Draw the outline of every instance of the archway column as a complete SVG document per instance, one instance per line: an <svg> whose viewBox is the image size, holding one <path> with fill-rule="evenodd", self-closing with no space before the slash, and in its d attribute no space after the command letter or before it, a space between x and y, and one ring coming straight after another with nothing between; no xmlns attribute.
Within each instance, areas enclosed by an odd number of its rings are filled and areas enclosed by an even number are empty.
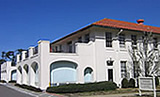
<svg viewBox="0 0 160 97"><path fill-rule="evenodd" d="M36 86L35 83L35 73L32 67L30 69L30 85L35 87Z"/></svg>
<svg viewBox="0 0 160 97"><path fill-rule="evenodd" d="M27 74L25 70L24 69L23 67L22 70L22 84L27 84Z"/></svg>
<svg viewBox="0 0 160 97"><path fill-rule="evenodd" d="M17 81L15 81L19 84L22 84L22 75L18 69L17 72Z"/></svg>

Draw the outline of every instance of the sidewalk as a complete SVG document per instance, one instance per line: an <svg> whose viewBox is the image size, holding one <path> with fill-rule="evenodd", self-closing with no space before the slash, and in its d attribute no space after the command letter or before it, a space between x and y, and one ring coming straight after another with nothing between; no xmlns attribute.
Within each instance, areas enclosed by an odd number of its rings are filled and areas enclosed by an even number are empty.
<svg viewBox="0 0 160 97"><path fill-rule="evenodd" d="M5 84L7 83L0 83L1 84L7 87L15 90L23 93L28 94L35 97L65 97L65 96L52 93L53 94L48 93L44 91L45 92L36 92L25 89L20 88L13 85L14 84L9 83Z"/></svg>

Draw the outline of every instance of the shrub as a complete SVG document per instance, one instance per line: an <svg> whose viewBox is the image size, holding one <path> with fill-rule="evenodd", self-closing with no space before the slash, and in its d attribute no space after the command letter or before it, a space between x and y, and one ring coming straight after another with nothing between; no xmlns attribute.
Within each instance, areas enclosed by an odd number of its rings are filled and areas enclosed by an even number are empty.
<svg viewBox="0 0 160 97"><path fill-rule="evenodd" d="M155 83L157 87L159 84L159 79L156 75L155 79Z"/></svg>
<svg viewBox="0 0 160 97"><path fill-rule="evenodd" d="M1 83L6 83L6 81L4 80L0 80Z"/></svg>
<svg viewBox="0 0 160 97"><path fill-rule="evenodd" d="M128 88L129 84L128 80L125 78L124 78L121 83L123 89L124 88Z"/></svg>
<svg viewBox="0 0 160 97"><path fill-rule="evenodd" d="M132 77L129 81L129 86L127 87L131 88L135 88L135 81Z"/></svg>
<svg viewBox="0 0 160 97"><path fill-rule="evenodd" d="M80 84L68 84L55 87L48 87L46 91L52 93L70 93L85 92L98 91L102 91L115 90L117 87L115 83L111 82L97 82L95 83Z"/></svg>
<svg viewBox="0 0 160 97"><path fill-rule="evenodd" d="M21 84L15 84L15 86L17 86L21 88L26 89L37 92L41 92L43 91L39 88L33 87L34 86L29 86L24 84L20 85Z"/></svg>
<svg viewBox="0 0 160 97"><path fill-rule="evenodd" d="M10 83L16 83L16 81L14 80L10 81L8 82Z"/></svg>

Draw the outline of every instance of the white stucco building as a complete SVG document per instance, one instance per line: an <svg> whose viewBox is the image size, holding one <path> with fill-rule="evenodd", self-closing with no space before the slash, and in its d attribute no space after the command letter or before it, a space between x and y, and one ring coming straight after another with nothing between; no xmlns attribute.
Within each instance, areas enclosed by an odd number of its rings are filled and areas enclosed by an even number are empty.
<svg viewBox="0 0 160 97"><path fill-rule="evenodd" d="M16 76L17 72L16 74L17 70L16 66L12 66L11 62L9 61L6 62L2 64L1 65L1 80L5 80L7 82L12 81L16 81L17 76L16 78Z"/></svg>
<svg viewBox="0 0 160 97"><path fill-rule="evenodd" d="M17 83L31 85L42 89L46 89L50 84L55 85L67 83L81 83L90 82L109 81L113 81L119 85L120 85L122 78L127 77L133 77L136 75L134 71L127 72L127 67L131 61L130 56L128 52L129 47L136 46L142 38L143 31L148 32L152 31L155 36L156 42L158 45L159 39L160 28L151 26L143 25L143 20L139 20L138 23L132 23L121 21L109 19L104 19L97 22L91 24L83 28L64 37L51 43L45 40L38 41L38 46L29 48L28 51L24 51L20 54L17 55ZM159 48L159 45L156 47Z"/></svg>

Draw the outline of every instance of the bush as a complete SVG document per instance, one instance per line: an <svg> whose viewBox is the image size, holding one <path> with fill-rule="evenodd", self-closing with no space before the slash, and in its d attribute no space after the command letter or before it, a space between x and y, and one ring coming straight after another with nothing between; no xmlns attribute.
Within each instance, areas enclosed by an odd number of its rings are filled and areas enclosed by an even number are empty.
<svg viewBox="0 0 160 97"><path fill-rule="evenodd" d="M15 86L17 86L21 88L26 89L37 92L41 92L43 91L39 88L33 87L34 86L29 86L24 84L20 85L21 84L15 84Z"/></svg>
<svg viewBox="0 0 160 97"><path fill-rule="evenodd" d="M8 83L4 80L0 80L1 83Z"/></svg>
<svg viewBox="0 0 160 97"><path fill-rule="evenodd" d="M10 81L8 82L10 83L16 83L16 81L14 80Z"/></svg>
<svg viewBox="0 0 160 97"><path fill-rule="evenodd" d="M50 93L71 93L84 92L99 91L103 91L114 90L118 87L117 86L115 83L111 82L98 82L94 83L80 84L68 84L55 87L48 87L46 91Z"/></svg>
<svg viewBox="0 0 160 97"><path fill-rule="evenodd" d="M157 87L159 84L159 79L156 75L155 79L155 83Z"/></svg>
<svg viewBox="0 0 160 97"><path fill-rule="evenodd" d="M132 77L129 81L129 86L127 87L131 88L135 88L135 81Z"/></svg>
<svg viewBox="0 0 160 97"><path fill-rule="evenodd" d="M128 88L129 84L128 80L125 78L124 78L121 83L123 89L124 88Z"/></svg>

